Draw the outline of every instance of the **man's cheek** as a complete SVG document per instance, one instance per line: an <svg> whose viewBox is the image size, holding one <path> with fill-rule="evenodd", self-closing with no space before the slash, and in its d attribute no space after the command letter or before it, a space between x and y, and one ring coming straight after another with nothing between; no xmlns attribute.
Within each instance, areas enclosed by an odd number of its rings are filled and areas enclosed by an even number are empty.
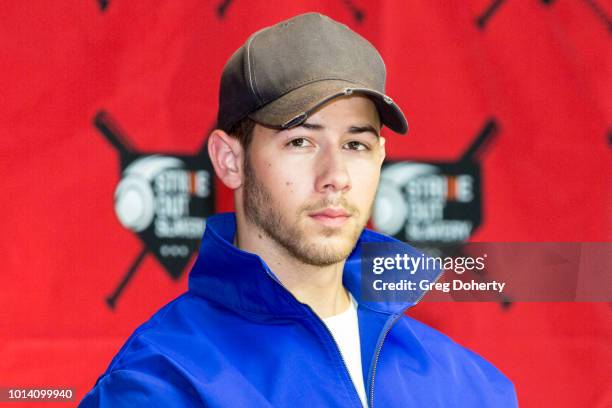
<svg viewBox="0 0 612 408"><path fill-rule="evenodd" d="M290 180L285 180L283 184L284 184L286 192L287 192L290 194L294 194L295 190L294 181Z"/></svg>
<svg viewBox="0 0 612 408"><path fill-rule="evenodd" d="M379 171L376 170L376 168L362 168L357 171L353 173L352 178L353 188L357 188L363 193L368 193L377 189L379 178Z"/></svg>

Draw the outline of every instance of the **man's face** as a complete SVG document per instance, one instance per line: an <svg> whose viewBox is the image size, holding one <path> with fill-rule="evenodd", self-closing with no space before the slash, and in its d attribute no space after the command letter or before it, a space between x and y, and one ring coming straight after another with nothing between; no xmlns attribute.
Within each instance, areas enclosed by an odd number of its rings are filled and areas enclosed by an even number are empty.
<svg viewBox="0 0 612 408"><path fill-rule="evenodd" d="M380 123L375 105L368 98L360 96L335 98L315 113L300 127L279 131L256 125L251 145L245 162L243 200L246 219L282 247L292 256L307 264L322 266L329 265L342 261L349 255L370 216L379 178L381 165L384 158L384 139L379 137Z"/></svg>

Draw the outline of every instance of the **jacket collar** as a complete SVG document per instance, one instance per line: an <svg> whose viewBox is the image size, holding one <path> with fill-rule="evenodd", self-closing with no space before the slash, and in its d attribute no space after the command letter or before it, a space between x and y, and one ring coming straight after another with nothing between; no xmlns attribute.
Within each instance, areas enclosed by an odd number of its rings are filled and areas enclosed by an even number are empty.
<svg viewBox="0 0 612 408"><path fill-rule="evenodd" d="M233 245L236 226L235 213L223 213L207 218L205 231L196 262L191 271L189 278L189 290L197 295L234 310L262 315L285 316L305 316L308 310L283 286L275 275L258 255L241 250ZM423 289L412 293L413 302L370 302L362 301L360 286L361 282L361 248L365 242L383 242L400 243L400 241L365 228L345 264L342 282L360 304L376 311L388 314L401 313L418 302L425 293ZM428 272L430 280L436 280L441 271ZM417 254L415 249L406 244L401 243L408 253ZM407 278L417 282L417 277L422 280L423 275L416 274Z"/></svg>

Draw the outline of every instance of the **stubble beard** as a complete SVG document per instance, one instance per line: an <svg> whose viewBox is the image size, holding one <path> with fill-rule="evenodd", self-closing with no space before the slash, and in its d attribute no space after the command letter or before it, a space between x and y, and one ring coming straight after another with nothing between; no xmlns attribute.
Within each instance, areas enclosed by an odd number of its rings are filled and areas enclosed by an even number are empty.
<svg viewBox="0 0 612 408"><path fill-rule="evenodd" d="M292 256L305 264L316 266L329 266L343 261L349 256L363 229L368 218L361 222L359 210L347 202L345 198L333 201L325 199L313 204L301 206L296 213L296 222L290 223L279 210L280 207L270 192L256 176L251 166L247 155L244 165L244 181L243 200L246 219L257 227L268 237L274 241ZM353 227L348 233L336 228L325 227L321 228L322 235L327 238L336 236L341 242L333 246L325 239L318 242L312 242L312 237L308 237L300 223L304 213L317 211L329 206L342 206L351 216L350 221Z"/></svg>

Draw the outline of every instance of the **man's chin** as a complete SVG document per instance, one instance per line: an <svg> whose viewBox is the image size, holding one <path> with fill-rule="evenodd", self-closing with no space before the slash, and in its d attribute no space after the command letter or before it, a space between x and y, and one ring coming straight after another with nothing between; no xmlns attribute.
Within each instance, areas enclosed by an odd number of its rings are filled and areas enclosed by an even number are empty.
<svg viewBox="0 0 612 408"><path fill-rule="evenodd" d="M300 259L306 263L321 266L325 266L335 264L344 261L350 254L354 246L354 243L348 240L339 241L335 239L318 239L315 241L310 241L301 247L299 259Z"/></svg>
<svg viewBox="0 0 612 408"><path fill-rule="evenodd" d="M356 243L363 228L358 228L354 225L346 225L341 227L331 228L327 227L323 228L321 227L305 231L304 237L308 246L320 248L320 252L349 255Z"/></svg>
<svg viewBox="0 0 612 408"><path fill-rule="evenodd" d="M338 227L328 227L309 219L302 219L300 223L296 224L289 228L280 227L275 230L266 230L268 234L291 253L296 258L307 264L322 266L328 266L345 260L351 253L363 229L355 218L350 218L348 222Z"/></svg>

